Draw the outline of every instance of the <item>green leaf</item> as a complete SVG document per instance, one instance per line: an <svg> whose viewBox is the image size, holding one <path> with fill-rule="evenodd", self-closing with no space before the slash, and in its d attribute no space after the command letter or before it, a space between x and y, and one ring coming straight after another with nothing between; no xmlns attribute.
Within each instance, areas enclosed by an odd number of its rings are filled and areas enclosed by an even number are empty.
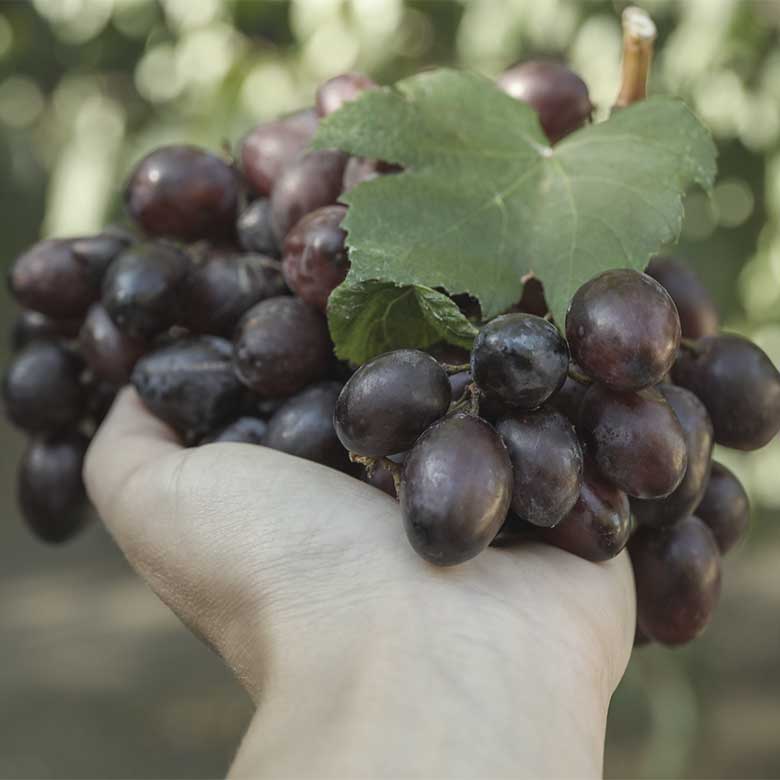
<svg viewBox="0 0 780 780"><path fill-rule="evenodd" d="M328 305L329 324L338 355L341 359L362 363L376 355L392 349L408 347L423 348L444 340L470 349L477 330L446 295L421 285L400 286L376 280L358 282L345 282L331 294Z"/></svg>
<svg viewBox="0 0 780 780"><path fill-rule="evenodd" d="M570 298L580 285L603 270L618 267L644 268L650 256L679 235L683 215L682 196L692 182L709 190L715 175L715 149L708 132L682 102L668 98L652 98L615 113L608 121L581 129L550 149L533 111L525 104L509 97L488 80L473 73L439 70L416 75L391 87L368 92L322 122L313 145L338 149L403 165L404 172L363 183L342 197L350 207L345 221L351 262L350 283L374 279L401 285L419 285L475 296L486 320L507 309L520 298L523 276L531 271L541 279L555 320L562 325ZM332 315L330 324L338 328L338 314Z"/></svg>

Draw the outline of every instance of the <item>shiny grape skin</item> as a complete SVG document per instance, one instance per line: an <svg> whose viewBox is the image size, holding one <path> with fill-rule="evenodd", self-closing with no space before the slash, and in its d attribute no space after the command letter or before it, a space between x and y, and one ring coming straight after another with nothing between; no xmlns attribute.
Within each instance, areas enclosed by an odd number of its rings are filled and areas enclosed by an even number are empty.
<svg viewBox="0 0 780 780"><path fill-rule="evenodd" d="M157 417L174 429L187 442L198 441L234 416L243 396L243 388L233 370L231 343L211 335L180 339L149 353L139 360L132 373L131 381L147 408Z"/></svg>
<svg viewBox="0 0 780 780"><path fill-rule="evenodd" d="M3 384L3 396L6 414L10 421L19 427L32 432L42 432L55 431L75 424L82 418L85 408L86 396L79 378L84 365L78 357L55 342L36 341L30 344L18 353L8 367Z"/></svg>
<svg viewBox="0 0 780 780"><path fill-rule="evenodd" d="M577 430L602 475L634 498L662 498L674 491L683 479L687 465L687 452L684 432L672 408L657 390L650 388L637 392L618 392L594 383L587 392L582 402Z"/></svg>
<svg viewBox="0 0 780 780"><path fill-rule="evenodd" d="M355 454L373 457L386 456L408 450L419 436L433 423L446 414L451 400L451 389L446 372L432 356L418 350L402 349L380 355L361 366L347 382L341 392L335 409L334 422L337 434L344 447Z"/></svg>
<svg viewBox="0 0 780 780"><path fill-rule="evenodd" d="M234 363L236 371L242 382L258 394L270 398L291 396L311 383L325 378L334 361L332 347L326 320L320 312L299 299L287 296L281 296L264 300L247 311L237 326L234 344Z"/></svg>
<svg viewBox="0 0 780 780"><path fill-rule="evenodd" d="M581 447L571 423L560 413L552 409L543 409L535 412L514 414L498 421L496 428L508 450L513 468L513 492L511 507L514 512L532 525L546 527L554 527L566 516L575 504L582 488L583 458Z"/></svg>
<svg viewBox="0 0 780 780"><path fill-rule="evenodd" d="M243 443L255 445L262 445L269 424L261 418L245 416L235 420L206 437L201 443Z"/></svg>
<svg viewBox="0 0 780 780"><path fill-rule="evenodd" d="M342 386L339 382L326 381L312 385L291 398L270 418L267 433L263 444L268 447L333 468L344 470L348 465L348 454L341 444L334 429L333 418L337 400Z"/></svg>
<svg viewBox="0 0 780 780"><path fill-rule="evenodd" d="M412 546L419 555L431 563L442 566L456 565L472 558L488 546L496 536L506 517L512 490L512 468L507 451L495 430L482 419L465 413L455 413L429 427L419 438L404 463L400 492L400 501L405 530Z"/></svg>
<svg viewBox="0 0 780 780"><path fill-rule="evenodd" d="M33 310L22 310L15 319L11 336L11 347L14 352L18 351L34 341L47 340L69 339L77 336L81 326L81 320L77 319L57 320Z"/></svg>
<svg viewBox="0 0 780 780"><path fill-rule="evenodd" d="M120 331L134 338L151 338L176 323L179 315L179 293L190 267L190 259L186 254L172 245L160 242L151 242L137 245L120 254L110 266L103 281L102 304Z"/></svg>
<svg viewBox="0 0 780 780"><path fill-rule="evenodd" d="M94 304L90 309L84 321L79 336L79 349L87 365L96 376L114 385L126 384L136 362L146 350L145 341L122 334L101 304Z"/></svg>
<svg viewBox="0 0 780 780"><path fill-rule="evenodd" d="M318 118L314 109L309 108L258 126L248 133L241 143L240 156L242 173L249 184L258 195L267 197L284 170L300 155L309 144L315 134L318 124Z"/></svg>
<svg viewBox="0 0 780 780"><path fill-rule="evenodd" d="M576 380L570 376L567 376L564 382L557 392L549 399L548 404L560 412L576 427L578 422L581 403L590 385Z"/></svg>
<svg viewBox="0 0 780 780"><path fill-rule="evenodd" d="M401 166L375 159L362 157L350 157L345 166L342 182L342 191L346 193L357 185L366 181L370 181L383 175L397 173L402 170Z"/></svg>
<svg viewBox="0 0 780 780"><path fill-rule="evenodd" d="M346 233L340 226L348 210L339 204L320 208L306 215L290 230L284 242L283 262L282 267L285 280L292 291L306 302L325 312L330 294L345 278L349 268L349 262L345 245Z"/></svg>
<svg viewBox="0 0 780 780"><path fill-rule="evenodd" d="M631 503L632 510L638 522L651 525L667 525L678 521L695 510L704 493L709 475L714 441L712 424L704 406L694 394L678 386L663 384L656 388L668 402L680 423L685 437L687 453L687 466L685 475L679 486L667 498L645 501L635 499Z"/></svg>
<svg viewBox="0 0 780 780"><path fill-rule="evenodd" d="M259 301L285 294L286 288L277 260L258 254L239 254L213 250L209 256L191 266L179 293L180 310L179 323L193 332L217 335L231 338L243 314Z"/></svg>
<svg viewBox="0 0 780 780"><path fill-rule="evenodd" d="M537 539L565 550L586 560L594 562L606 561L618 555L628 543L632 528L629 500L625 493L607 481L591 466L586 463L581 492L571 510L555 527L538 529Z"/></svg>
<svg viewBox="0 0 780 780"><path fill-rule="evenodd" d="M559 389L565 380L569 364L567 344L553 325L540 317L522 313L513 313L498 317L482 327L474 342L471 358L471 372L478 387L486 396L517 408L530 410L538 407Z"/></svg>
<svg viewBox="0 0 780 780"><path fill-rule="evenodd" d="M28 526L39 539L50 544L60 544L72 538L83 526L86 518L86 493L82 477L83 461L89 442L85 435L75 432L36 437L31 441L20 462L18 473L17 491L20 510Z"/></svg>
<svg viewBox="0 0 780 780"><path fill-rule="evenodd" d="M637 598L637 623L642 633L654 640L667 645L679 645L690 641L700 634L709 621L719 596L721 578L720 555L713 533L698 517L688 516L676 524L665 528L640 527L631 539L628 546L633 566Z"/></svg>
<svg viewBox="0 0 780 780"><path fill-rule="evenodd" d="M379 86L366 75L354 72L348 72L336 76L324 82L316 91L315 104L317 115L321 118L326 117L338 110L345 104L354 100L367 90L375 89Z"/></svg>
<svg viewBox="0 0 780 780"><path fill-rule="evenodd" d="M572 358L588 376L617 390L637 390L659 383L669 371L677 355L681 335L679 318L672 298L660 284L647 275L628 269L618 269L605 272L593 278L580 287L572 298L566 318L566 334Z"/></svg>
<svg viewBox="0 0 780 780"><path fill-rule="evenodd" d="M701 337L717 335L719 328L719 315L711 295L692 268L672 257L655 257L650 262L646 270L647 274L655 279L667 290L675 303L681 324L681 333L684 338L696 339Z"/></svg>
<svg viewBox="0 0 780 780"><path fill-rule="evenodd" d="M271 207L270 200L266 198L261 198L252 202L241 213L237 221L237 228L240 244L247 251L277 258L280 253L280 248L273 232L271 221Z"/></svg>
<svg viewBox="0 0 780 780"><path fill-rule="evenodd" d="M342 189L342 179L347 157L344 153L332 150L317 150L304 154L286 168L274 187L271 196L271 219L272 229L277 240L281 243L291 228L305 215L321 207L336 204Z"/></svg>
<svg viewBox="0 0 780 780"><path fill-rule="evenodd" d="M195 241L205 239L217 240L234 235L239 193L239 179L235 170L220 157L194 146L172 145L158 148L142 159L131 173L125 189L125 203L131 217L149 236L174 238L186 241Z"/></svg>
<svg viewBox="0 0 780 780"><path fill-rule="evenodd" d="M498 78L498 85L509 95L530 105L538 114L542 128L551 143L555 143L582 126L590 120L593 109L586 83L571 70L561 63L550 61L531 61L512 66Z"/></svg>
<svg viewBox="0 0 780 780"><path fill-rule="evenodd" d="M705 405L713 422L716 443L740 450L756 450L768 444L780 430L780 374L766 354L759 347L743 337L729 334L713 337L706 337L697 341L695 350L683 349L672 371L674 382L692 391Z"/></svg>
<svg viewBox="0 0 780 780"><path fill-rule="evenodd" d="M703 497L695 513L712 531L721 554L727 553L744 535L748 527L750 516L750 502L744 487L733 473L719 462L713 462L709 480Z"/></svg>
<svg viewBox="0 0 780 780"><path fill-rule="evenodd" d="M538 278L533 277L524 282L523 291L520 300L512 308L513 311L517 311L532 314L543 318L549 311L549 307L546 300L542 284Z"/></svg>

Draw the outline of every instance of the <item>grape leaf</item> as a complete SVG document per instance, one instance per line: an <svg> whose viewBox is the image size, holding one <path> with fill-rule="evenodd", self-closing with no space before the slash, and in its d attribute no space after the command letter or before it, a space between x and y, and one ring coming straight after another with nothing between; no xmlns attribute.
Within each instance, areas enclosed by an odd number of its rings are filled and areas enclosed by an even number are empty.
<svg viewBox="0 0 780 780"><path fill-rule="evenodd" d="M331 332L338 356L343 359L361 363L390 348L416 347L421 349L444 340L470 349L477 331L452 300L442 293L421 285L398 286L392 283L375 280L341 284L330 296L328 310Z"/></svg>
<svg viewBox="0 0 780 780"><path fill-rule="evenodd" d="M479 301L485 320L507 309L520 298L523 276L532 271L542 282L554 318L562 326L570 297L583 282L605 270L617 267L644 268L650 256L679 235L683 216L682 195L692 182L709 190L715 177L715 149L708 132L680 100L656 96L615 113L608 121L578 130L551 149L531 108L501 92L492 82L476 74L443 69L419 74L386 88L369 91L322 122L313 143L316 148L338 148L360 156L377 158L404 166L404 172L363 183L342 196L350 208L343 225L347 231L351 269L346 284L369 280L444 289L451 294L469 293ZM330 317L331 328L342 335L343 308L334 305ZM395 347L395 335L388 327L386 341L376 340L377 350Z"/></svg>

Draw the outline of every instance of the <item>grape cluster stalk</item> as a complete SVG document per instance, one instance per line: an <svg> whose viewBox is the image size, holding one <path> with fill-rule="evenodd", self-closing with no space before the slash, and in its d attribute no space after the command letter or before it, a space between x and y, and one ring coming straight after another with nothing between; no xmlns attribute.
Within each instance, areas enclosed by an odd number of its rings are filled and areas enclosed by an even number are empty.
<svg viewBox="0 0 780 780"><path fill-rule="evenodd" d="M20 511L32 531L45 542L62 543L77 534L89 517L81 467L89 441L122 386L131 383L150 412L170 426L187 446L218 446L225 442L270 447L362 479L397 500L410 545L425 560L440 567L461 564L488 549L543 542L598 564L628 549L636 572L639 636L675 645L696 637L710 619L720 589L720 559L747 530L748 498L735 476L711 458L715 442L747 451L767 444L780 430L780 374L760 348L740 336L720 333L713 300L693 272L678 258L654 257L644 273L624 267L591 278L573 296L565 322L553 323L539 279L528 276L518 304L482 326L470 351L448 346L390 351L356 367L336 360L325 314L330 295L350 269L340 194L372 178L398 173L395 165L329 150L307 150L320 120L376 84L353 72L322 84L314 107L260 126L245 135L235 163L195 146L161 146L139 162L124 187L129 226L110 226L98 235L40 241L14 260L9 285L21 307L12 335L14 356L5 374L3 393L6 417L31 437L18 471ZM584 81L561 63L531 62L512 67L497 82L508 94L532 106L551 145L591 120L592 107ZM455 298L473 316L474 301Z"/></svg>

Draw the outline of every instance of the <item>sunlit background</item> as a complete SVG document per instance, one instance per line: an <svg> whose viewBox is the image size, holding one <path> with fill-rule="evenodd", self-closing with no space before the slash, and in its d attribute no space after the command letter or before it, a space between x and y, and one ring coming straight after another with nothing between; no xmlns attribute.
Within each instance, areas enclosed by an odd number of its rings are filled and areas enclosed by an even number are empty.
<svg viewBox="0 0 780 780"><path fill-rule="evenodd" d="M0 2L0 258L5 266L39 236L90 232L121 215L120 192L124 174L142 153L164 142L195 142L228 152L254 123L311 103L317 83L346 69L360 69L384 84L432 64L457 64L492 75L517 60L544 54L565 57L588 82L601 119L618 91L621 2L558 0L480 0L428 2L393 0L21 0ZM215 658L195 641L129 571L98 526L63 550L49 550L27 536L14 505L14 470L23 439L5 425L0 429L0 507L0 777L202 777L223 775L251 712L249 703ZM780 440L756 454L717 454L745 480L755 506L751 537L725 564L724 600L708 633L691 648L675 651L650 648L636 655L613 704L607 746L607 772L612 777L780 777ZM644 3L660 28L651 90L681 95L712 129L720 148L720 177L712 197L690 194L680 252L696 266L716 295L726 327L750 335L780 364L780 0L660 0ZM7 333L14 308L3 290L0 296L0 327Z"/></svg>

